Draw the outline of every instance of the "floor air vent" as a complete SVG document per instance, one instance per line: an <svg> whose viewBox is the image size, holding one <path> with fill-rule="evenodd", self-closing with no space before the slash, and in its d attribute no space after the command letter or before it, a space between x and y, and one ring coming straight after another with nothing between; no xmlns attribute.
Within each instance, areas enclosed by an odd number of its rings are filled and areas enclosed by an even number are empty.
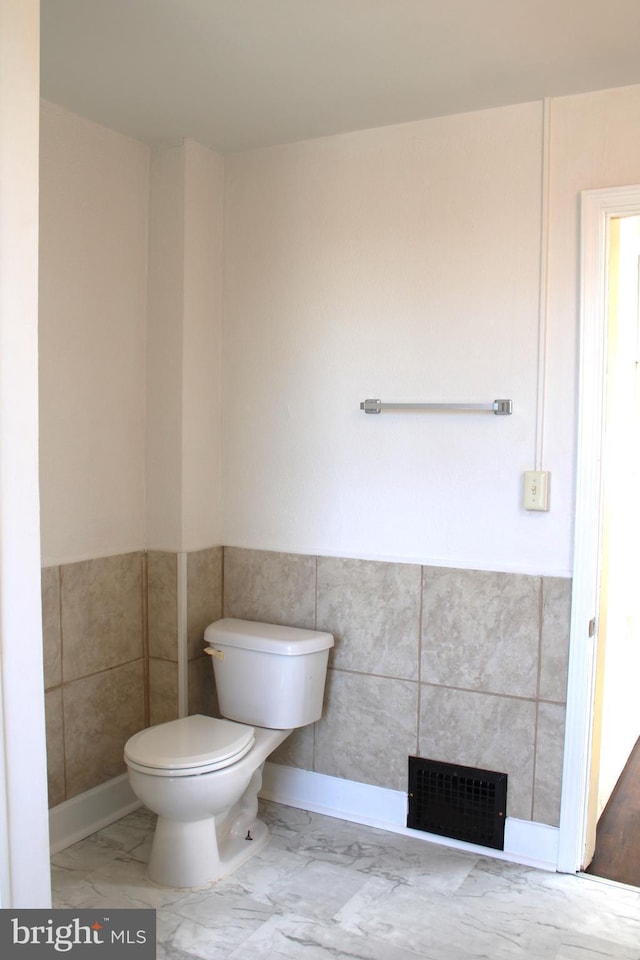
<svg viewBox="0 0 640 960"><path fill-rule="evenodd" d="M450 764L409 756L409 795L407 827L416 829L497 849L504 849L504 832L506 813L507 774Z"/></svg>

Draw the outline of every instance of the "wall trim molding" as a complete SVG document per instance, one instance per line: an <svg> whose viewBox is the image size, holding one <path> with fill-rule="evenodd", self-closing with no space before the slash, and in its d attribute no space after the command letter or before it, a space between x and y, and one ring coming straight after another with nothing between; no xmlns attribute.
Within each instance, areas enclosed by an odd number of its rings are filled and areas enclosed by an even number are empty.
<svg viewBox="0 0 640 960"><path fill-rule="evenodd" d="M263 784L260 795L263 799L412 837L416 839L495 858L553 871L557 869L559 828L536 822L507 818L505 826L505 849L500 851L406 828L407 797L404 792L334 777L300 769L266 762L263 775Z"/></svg>
<svg viewBox="0 0 640 960"><path fill-rule="evenodd" d="M125 773L66 801L50 809L49 818L50 852L54 854L81 840L139 808L142 804L135 796L130 788L127 774Z"/></svg>

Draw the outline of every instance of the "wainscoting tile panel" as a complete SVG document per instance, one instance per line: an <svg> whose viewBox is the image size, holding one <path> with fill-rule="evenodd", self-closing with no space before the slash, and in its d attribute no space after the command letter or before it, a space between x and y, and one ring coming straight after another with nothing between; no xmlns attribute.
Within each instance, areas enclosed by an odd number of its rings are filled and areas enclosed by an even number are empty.
<svg viewBox="0 0 640 960"><path fill-rule="evenodd" d="M147 557L149 656L177 662L178 657L177 640L178 621L177 604L177 554L173 552L159 551L149 551Z"/></svg>
<svg viewBox="0 0 640 960"><path fill-rule="evenodd" d="M70 681L140 658L143 652L142 631L142 554L137 552L64 565L61 569L63 664L63 681Z"/></svg>
<svg viewBox="0 0 640 960"><path fill-rule="evenodd" d="M542 609L540 699L566 702L566 693L568 665L572 580L568 579L544 577L542 583Z"/></svg>
<svg viewBox="0 0 640 960"><path fill-rule="evenodd" d="M508 774L508 816L529 820L532 816L535 721L536 703L523 700L469 691L422 685L421 694L419 750L422 757L457 764L467 765Z"/></svg>
<svg viewBox="0 0 640 960"><path fill-rule="evenodd" d="M61 631L60 608L60 569L56 566L43 568L41 573L44 672L45 690L62 683Z"/></svg>
<svg viewBox="0 0 640 960"><path fill-rule="evenodd" d="M534 791L533 820L555 826L559 824L564 751L565 719L565 705L549 703L539 703L538 710L536 761Z"/></svg>
<svg viewBox="0 0 640 960"><path fill-rule="evenodd" d="M123 773L126 769L123 757L123 748L128 737L144 727L144 679L143 662L139 660L66 684L63 690L66 760L67 799Z"/></svg>
<svg viewBox="0 0 640 960"><path fill-rule="evenodd" d="M316 772L395 789L407 789L407 756L415 752L417 745L417 704L418 684L408 681L330 670L328 674L325 709L322 719L315 724L315 768Z"/></svg>
<svg viewBox="0 0 640 960"><path fill-rule="evenodd" d="M187 555L187 619L188 653L189 659L201 658L204 645L204 630L212 622L222 617L222 585L223 551L221 546L192 552Z"/></svg>
<svg viewBox="0 0 640 960"><path fill-rule="evenodd" d="M330 661L334 667L364 673L414 680L418 674L418 647L420 624L420 601L421 569L419 565L319 557L318 562L317 611L318 627L334 634L336 642Z"/></svg>
<svg viewBox="0 0 640 960"><path fill-rule="evenodd" d="M188 714L194 714L198 713L208 716L220 717L213 673L211 656L201 655L198 659L190 660L188 664Z"/></svg>
<svg viewBox="0 0 640 960"><path fill-rule="evenodd" d="M224 616L303 627L315 629L315 607L316 561L315 557L294 554L224 547Z"/></svg>
<svg viewBox="0 0 640 960"><path fill-rule="evenodd" d="M424 569L422 645L422 680L434 684L526 697L535 697L537 690L540 578L530 576L480 571L433 568Z"/></svg>
<svg viewBox="0 0 640 960"><path fill-rule="evenodd" d="M47 756L47 767L49 806L54 806L66 800L65 783L62 702L62 688L59 687L48 691L45 695L46 736Z"/></svg>
<svg viewBox="0 0 640 960"><path fill-rule="evenodd" d="M311 724L296 730L274 751L268 759L272 762L312 771L314 768L314 751L315 725Z"/></svg>
<svg viewBox="0 0 640 960"><path fill-rule="evenodd" d="M149 661L149 687L150 721L151 725L170 721L178 717L178 663L152 657Z"/></svg>

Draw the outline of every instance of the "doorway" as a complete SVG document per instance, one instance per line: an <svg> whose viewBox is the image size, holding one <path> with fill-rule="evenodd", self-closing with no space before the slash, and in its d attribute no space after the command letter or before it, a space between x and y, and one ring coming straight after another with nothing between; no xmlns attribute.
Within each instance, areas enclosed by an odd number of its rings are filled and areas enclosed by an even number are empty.
<svg viewBox="0 0 640 960"><path fill-rule="evenodd" d="M581 332L578 468L571 643L567 700L567 729L559 846L559 869L572 873L585 868L592 860L596 848L597 824L640 734L640 699L635 688L640 671L638 556L640 509L634 496L640 477L640 415L638 377L639 334L638 323L638 266L640 250L640 186L585 192L582 197Z"/></svg>
<svg viewBox="0 0 640 960"><path fill-rule="evenodd" d="M596 637L597 648L593 729L594 743L591 771L594 810L596 825L595 854L587 872L640 886L640 857L637 864L627 845L640 825L636 811L640 787L640 759L637 755L628 763L640 734L640 700L637 689L640 667L638 576L639 566L637 552L640 541L640 510L637 499L640 453L640 412L638 404L638 359L639 337L638 292L640 245L640 216L611 217L608 228L606 365L604 395L602 481L602 518L599 602Z"/></svg>

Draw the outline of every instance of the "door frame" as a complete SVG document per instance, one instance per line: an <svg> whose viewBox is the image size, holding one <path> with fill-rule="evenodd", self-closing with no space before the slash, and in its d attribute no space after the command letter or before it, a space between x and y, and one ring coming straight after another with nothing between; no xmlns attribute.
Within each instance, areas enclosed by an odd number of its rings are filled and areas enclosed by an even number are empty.
<svg viewBox="0 0 640 960"><path fill-rule="evenodd" d="M0 261L0 585L0 908L50 908L51 902L42 639L38 459L38 181L40 88L39 83L39 34L40 8L38 0L0 0L0 73L3 79L0 89Z"/></svg>
<svg viewBox="0 0 640 960"><path fill-rule="evenodd" d="M585 854L591 828L589 800L596 666L602 520L602 468L607 348L607 311L608 229L611 218L640 214L640 184L584 191L581 195L580 216L580 327L577 466L572 601L568 673L563 783L558 844L558 871L574 873L585 867Z"/></svg>

